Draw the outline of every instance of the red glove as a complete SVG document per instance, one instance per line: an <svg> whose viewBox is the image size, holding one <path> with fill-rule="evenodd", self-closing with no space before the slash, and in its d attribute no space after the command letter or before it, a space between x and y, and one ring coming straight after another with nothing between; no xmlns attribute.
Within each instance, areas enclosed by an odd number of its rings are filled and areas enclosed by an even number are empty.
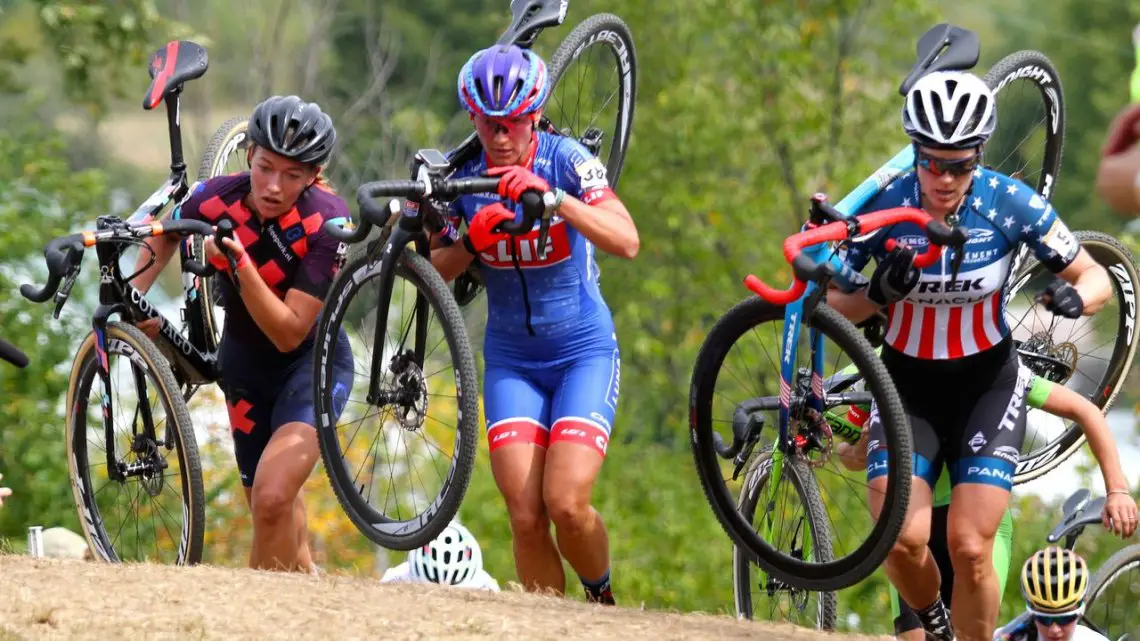
<svg viewBox="0 0 1140 641"><path fill-rule="evenodd" d="M1102 157L1114 155L1129 150L1140 138L1140 105L1134 105L1121 111L1114 120L1101 150Z"/></svg>
<svg viewBox="0 0 1140 641"><path fill-rule="evenodd" d="M500 203L494 203L485 206L479 210L468 224L468 232L464 239L464 243L468 250L477 254L489 248L499 241L511 237L505 232L497 232L492 230L501 223L512 221L515 217L515 213Z"/></svg>
<svg viewBox="0 0 1140 641"><path fill-rule="evenodd" d="M548 183L523 166L514 165L510 166L490 168L487 173L492 176L501 176L498 191L500 195L518 203L523 192L530 189L544 193L550 190Z"/></svg>

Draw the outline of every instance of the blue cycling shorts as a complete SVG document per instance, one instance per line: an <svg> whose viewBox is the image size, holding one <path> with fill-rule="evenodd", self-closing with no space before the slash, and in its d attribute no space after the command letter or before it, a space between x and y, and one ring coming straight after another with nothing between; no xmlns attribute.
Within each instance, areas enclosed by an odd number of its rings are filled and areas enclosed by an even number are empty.
<svg viewBox="0 0 1140 641"><path fill-rule="evenodd" d="M590 352L558 366L518 364L514 366L488 365L484 379L484 399L490 451L513 444L531 444L545 448L556 441L569 441L589 447L605 456L617 407L620 383L620 353L615 341L610 350Z"/></svg>

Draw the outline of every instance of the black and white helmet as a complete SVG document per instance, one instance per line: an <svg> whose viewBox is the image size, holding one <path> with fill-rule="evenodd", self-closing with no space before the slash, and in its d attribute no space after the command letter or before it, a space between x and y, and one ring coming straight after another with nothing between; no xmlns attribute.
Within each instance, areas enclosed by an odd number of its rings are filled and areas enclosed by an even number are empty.
<svg viewBox="0 0 1140 641"><path fill-rule="evenodd" d="M317 104L304 102L297 95L270 97L256 106L249 120L249 136L255 144L287 158L306 164L323 164L330 157L336 138L336 131L331 119Z"/></svg>
<svg viewBox="0 0 1140 641"><path fill-rule="evenodd" d="M970 73L951 71L937 71L921 77L908 92L902 112L903 128L913 141L925 147L948 149L962 149L976 147L985 143L995 130L997 118L994 94L983 80Z"/></svg>

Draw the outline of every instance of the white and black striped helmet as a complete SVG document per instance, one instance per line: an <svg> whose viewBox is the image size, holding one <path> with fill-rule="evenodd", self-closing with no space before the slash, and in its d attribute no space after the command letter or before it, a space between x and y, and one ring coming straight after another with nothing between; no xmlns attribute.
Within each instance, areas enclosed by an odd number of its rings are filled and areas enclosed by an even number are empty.
<svg viewBox="0 0 1140 641"><path fill-rule="evenodd" d="M983 80L970 73L953 71L937 71L921 77L908 92L902 112L903 127L909 137L918 144L926 147L946 149L965 149L979 146L985 143L995 130L997 118L994 94Z"/></svg>

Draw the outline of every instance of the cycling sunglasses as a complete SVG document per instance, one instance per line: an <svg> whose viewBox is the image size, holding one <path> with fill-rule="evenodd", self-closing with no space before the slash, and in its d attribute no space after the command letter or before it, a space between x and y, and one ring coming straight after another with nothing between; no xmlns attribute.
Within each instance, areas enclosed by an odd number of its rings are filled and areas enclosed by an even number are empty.
<svg viewBox="0 0 1140 641"><path fill-rule="evenodd" d="M1055 624L1063 627L1071 624L1077 621L1081 615L1080 611L1066 614L1055 615L1033 614L1033 617L1036 622L1045 627Z"/></svg>
<svg viewBox="0 0 1140 641"><path fill-rule="evenodd" d="M981 152L966 158L950 160L927 155L919 151L916 151L918 166L928 171L935 176L941 176L947 173L956 176L963 176L974 172L980 163Z"/></svg>

